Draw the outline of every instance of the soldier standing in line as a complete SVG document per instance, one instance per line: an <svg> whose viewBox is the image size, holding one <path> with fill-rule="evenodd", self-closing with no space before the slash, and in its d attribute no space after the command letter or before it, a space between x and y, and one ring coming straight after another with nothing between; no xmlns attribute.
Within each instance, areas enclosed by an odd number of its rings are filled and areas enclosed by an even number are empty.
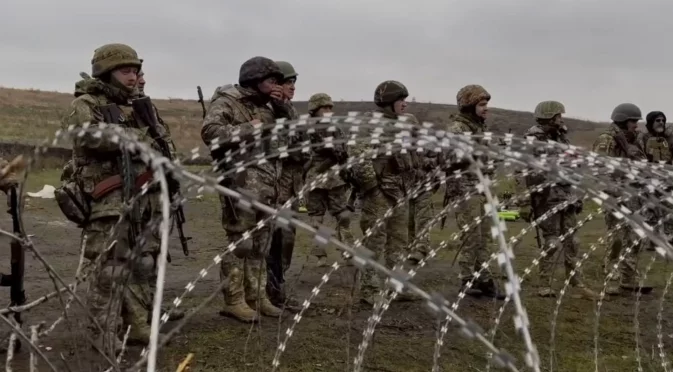
<svg viewBox="0 0 673 372"><path fill-rule="evenodd" d="M637 145L637 129L638 121L642 119L641 110L635 105L631 103L624 103L615 107L611 116L612 124L596 140L593 145L593 151L603 156L623 158L634 160L643 160L646 156ZM648 294L653 288L649 286L640 286L639 275L637 268L637 259L642 243L634 245L619 266L620 276L620 283L618 288L614 287L608 288L607 294L618 294L622 292L637 291ZM619 257L627 247L639 239L633 229L628 226L622 226L613 235L606 254L604 266L605 270L610 270ZM623 205L633 211L641 209L642 203L637 196L633 196L623 202ZM621 221L611 213L605 213L607 229L613 230ZM606 193L614 197L619 197L623 194L615 189L607 189ZM616 178L616 182L625 182L625 179ZM632 185L637 188L641 185Z"/></svg>
<svg viewBox="0 0 673 372"><path fill-rule="evenodd" d="M448 129L451 133L462 134L468 132L474 135L480 135L487 131L486 120L491 96L481 85L467 85L459 90L457 94L457 104L459 112L454 118ZM492 242L490 220L484 219L480 224L461 236L461 249L459 253L460 277L463 286L473 279L473 274L481 269L482 264L487 261L490 254L489 247ZM484 206L487 201L483 194L472 195L469 200L460 203L456 210L456 220L459 227L468 226L475 221L475 218L484 217ZM500 299L505 299L497 287L490 270L484 270L468 294L476 296L480 295ZM446 184L446 189L448 200L463 196L468 192L476 188L479 182L476 175L469 173L462 177ZM470 166L468 160L458 160L451 165L449 171L466 169ZM475 138L476 143L481 139Z"/></svg>
<svg viewBox="0 0 673 372"><path fill-rule="evenodd" d="M240 141L250 142L254 141L255 125L272 124L285 113L276 113L269 104L272 99L283 100L282 86L277 84L283 80L283 75L276 62L264 57L254 57L241 64L238 85L227 85L217 88L212 98L205 117L201 131L202 140L209 146L214 139L232 140L232 132L238 128ZM223 290L225 305L220 313L243 322L252 322L257 320L257 308L262 315L277 317L283 312L269 301L265 288L267 284L266 259L268 247L271 237L270 227L266 226L255 231L249 239L243 241L232 254L225 255L221 263L221 279L228 283ZM271 159L265 163L253 165L223 181L225 186L233 188L253 197L264 204L277 205L280 171L280 159ZM237 209L232 199L221 195L222 221L229 242L235 242L241 238L245 232L255 227L258 221L266 217L263 212ZM257 155L267 153L279 147L279 143L267 138L260 146L254 147L246 153L237 155L231 164L252 159ZM221 151L238 148L238 142L221 147ZM222 159L223 153L216 149L213 154L214 159Z"/></svg>
<svg viewBox="0 0 673 372"><path fill-rule="evenodd" d="M578 292L578 296L589 299L598 299L597 294L587 287L583 282L580 269L576 266L579 248L579 242L574 233L568 236L562 241L558 238L577 226L577 215L581 212L583 204L581 198L541 222L540 226L545 243L542 248L548 251L539 264L540 283L542 287L537 294L542 297L556 297L555 291L551 288L556 251L562 255L567 278L574 269L574 274L570 279L571 286ZM564 144L569 144L568 139L562 131L565 108L562 103L555 101L543 101L538 104L534 111L534 117L537 123L525 132L524 137L533 137L539 141L545 142L552 141ZM521 216L526 222L531 222L533 216L538 217L543 215L556 206L573 199L573 192L571 184L559 181L552 186L544 188L541 192L532 193L528 203L521 205ZM544 173L533 173L525 177L525 186L530 189L547 181ZM546 149L536 149L536 156L545 154L554 156Z"/></svg>
<svg viewBox="0 0 673 372"><path fill-rule="evenodd" d="M326 182L309 192L307 208L312 225L317 228L324 223L324 215L328 212L336 219L338 239L349 245L353 245L353 237L350 228L352 211L349 209L347 195L349 185L338 175L329 178ZM332 147L315 147L305 181L309 182L321 174L330 171L334 165L343 164L347 161L348 155L344 144L336 144ZM334 104L330 96L324 93L318 93L311 96L308 102L308 110L311 117L320 117L332 112ZM313 144L324 143L325 138L329 136L335 140L344 139L343 132L337 127L336 132L328 133L326 128L319 128L309 136ZM327 252L323 246L318 245L313 248L311 254L317 257L319 267L327 266Z"/></svg>

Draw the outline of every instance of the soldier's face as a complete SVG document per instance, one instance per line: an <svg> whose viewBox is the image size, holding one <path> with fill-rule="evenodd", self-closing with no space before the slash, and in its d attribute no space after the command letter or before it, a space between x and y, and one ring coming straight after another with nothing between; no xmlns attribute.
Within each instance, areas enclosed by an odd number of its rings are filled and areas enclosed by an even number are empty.
<svg viewBox="0 0 673 372"><path fill-rule="evenodd" d="M334 112L331 110L334 109L330 106L323 106L316 111L316 115L319 117L325 116L326 114Z"/></svg>
<svg viewBox="0 0 673 372"><path fill-rule="evenodd" d="M282 86L283 86L283 94L286 99L291 100L293 99L295 93L295 89L296 79L292 78L285 81Z"/></svg>
<svg viewBox="0 0 673 372"><path fill-rule="evenodd" d="M132 67L126 66L128 67L123 67L112 71L112 77L124 86L132 90L136 85L138 81L138 68Z"/></svg>
<svg viewBox="0 0 673 372"><path fill-rule="evenodd" d="M655 132L659 133L663 133L665 129L665 121L663 117L661 116L660 116L655 119L655 120L652 127Z"/></svg>
<svg viewBox="0 0 673 372"><path fill-rule="evenodd" d="M488 101L486 100L481 100L475 107L475 112L477 116L483 119L487 119L488 109Z"/></svg>
<svg viewBox="0 0 673 372"><path fill-rule="evenodd" d="M264 80L258 84L258 89L261 93L266 95L270 95L273 89L277 87L277 79L274 77L269 77Z"/></svg>
<svg viewBox="0 0 673 372"><path fill-rule="evenodd" d="M144 92L144 87L146 83L145 79L144 78L144 73L141 72L138 76L138 80L137 81L138 87L141 92Z"/></svg>
<svg viewBox="0 0 673 372"><path fill-rule="evenodd" d="M393 109L394 113L399 115L404 114L408 105L404 98L403 99L397 100L393 105Z"/></svg>
<svg viewBox="0 0 673 372"><path fill-rule="evenodd" d="M630 120L628 121L627 122L627 130L630 132L637 132L638 122L637 120Z"/></svg>
<svg viewBox="0 0 673 372"><path fill-rule="evenodd" d="M558 114L554 116L551 121L551 125L556 128L560 128L562 127L564 123L563 118L561 114Z"/></svg>

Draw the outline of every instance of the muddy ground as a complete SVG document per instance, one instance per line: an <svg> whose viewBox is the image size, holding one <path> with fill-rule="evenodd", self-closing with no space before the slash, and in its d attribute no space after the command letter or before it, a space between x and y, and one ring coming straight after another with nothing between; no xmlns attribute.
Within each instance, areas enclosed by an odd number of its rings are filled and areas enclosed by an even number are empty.
<svg viewBox="0 0 673 372"><path fill-rule="evenodd" d="M159 355L161 371L175 371L178 364L190 353L194 354L189 371L269 371L278 342L293 321L290 313L280 321L268 318L254 326L240 324L217 313L223 302L219 294L186 324L180 333ZM295 330L281 359L280 371L347 371L351 368L371 309L360 305L349 306L355 268L345 268L338 271L325 287ZM639 331L635 333L635 296L612 297L601 309L599 336L599 371L633 371L638 369L636 354L640 355L642 370L662 370L657 343L657 315L669 268L666 263L657 261L647 280L656 287L653 294L643 297L638 307ZM524 282L524 302L530 319L532 335L542 360L543 370L566 371L594 371L594 334L596 303L586 300L567 298L562 302L554 344L550 342L551 323L556 300L536 297L536 284L533 280ZM431 370L438 321L423 302L413 303L394 303L384 317L365 356L364 371L427 371ZM206 196L202 201L192 198L186 209L192 253L189 257L183 256L176 237L172 236L171 249L173 261L168 267L165 303L169 302L185 288L225 245L225 236L220 226L218 204L214 196ZM29 199L24 214L25 227L40 252L67 283L72 282L78 259L79 230L62 216L53 200ZM49 335L39 341L39 347L59 371L97 371L101 363L85 344L80 306L73 302L71 315ZM440 361L441 371L484 371L487 365L486 349L476 341L467 340L452 326L445 339ZM438 291L453 302L458 292L457 268L451 265L455 251L444 251L421 270L414 282L426 291ZM306 257L312 241L300 232L293 264L288 280L297 300L306 298L328 268L316 268L314 258ZM456 312L490 330L502 303L466 297ZM54 284L40 263L29 254L26 264L26 293L30 301L53 290ZM512 325L512 305L506 311L494 342L514 355L520 368L526 369L522 354L524 344ZM218 270L211 270L186 298L182 308L192 310L218 288ZM63 312L59 300L55 298L24 314L24 328L44 320L48 326ZM520 274L538 254L533 234L529 234L516 251L516 268ZM584 272L591 286L599 290L603 282L600 263L604 248L600 245L588 260ZM601 217L582 228L580 235L584 251L606 232ZM670 305L666 302L662 318L663 349L669 356L673 342ZM32 177L29 189L35 191L45 183L55 184L56 171ZM28 350L25 346L12 363L14 371L28 371ZM0 253L3 271L9 271L9 241ZM433 232L433 242L438 242L449 237L451 229ZM142 347L131 347L126 362L136 360ZM510 232L515 233L524 227L524 223L508 223ZM0 216L0 226L11 228L9 215ZM642 268L650 261L651 252L644 252L641 258ZM557 269L558 286L562 283L563 272ZM39 371L50 370L44 362L40 362ZM354 221L354 231L359 234L358 223ZM4 290L7 300L10 292Z"/></svg>

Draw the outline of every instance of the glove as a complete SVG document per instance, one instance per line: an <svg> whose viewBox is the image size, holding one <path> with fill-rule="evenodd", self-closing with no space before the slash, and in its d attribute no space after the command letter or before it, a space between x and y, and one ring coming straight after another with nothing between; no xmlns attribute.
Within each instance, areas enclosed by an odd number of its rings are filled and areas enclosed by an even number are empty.
<svg viewBox="0 0 673 372"><path fill-rule="evenodd" d="M520 207L519 214L520 216L524 221L529 223L532 222L532 209L530 205L528 205Z"/></svg>
<svg viewBox="0 0 673 372"><path fill-rule="evenodd" d="M582 213L583 209L583 201L581 200L577 200L573 205L574 209L576 214L578 214Z"/></svg>

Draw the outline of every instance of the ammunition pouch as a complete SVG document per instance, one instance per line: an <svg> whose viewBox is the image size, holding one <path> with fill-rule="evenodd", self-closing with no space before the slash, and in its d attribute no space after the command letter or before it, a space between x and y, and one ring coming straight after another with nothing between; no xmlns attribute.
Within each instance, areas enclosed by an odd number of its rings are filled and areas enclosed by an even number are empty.
<svg viewBox="0 0 673 372"><path fill-rule="evenodd" d="M84 226L89 220L91 213L90 201L88 195L83 191L75 180L70 179L62 181L62 185L54 191L55 198L60 209L67 219L75 223L80 227Z"/></svg>

